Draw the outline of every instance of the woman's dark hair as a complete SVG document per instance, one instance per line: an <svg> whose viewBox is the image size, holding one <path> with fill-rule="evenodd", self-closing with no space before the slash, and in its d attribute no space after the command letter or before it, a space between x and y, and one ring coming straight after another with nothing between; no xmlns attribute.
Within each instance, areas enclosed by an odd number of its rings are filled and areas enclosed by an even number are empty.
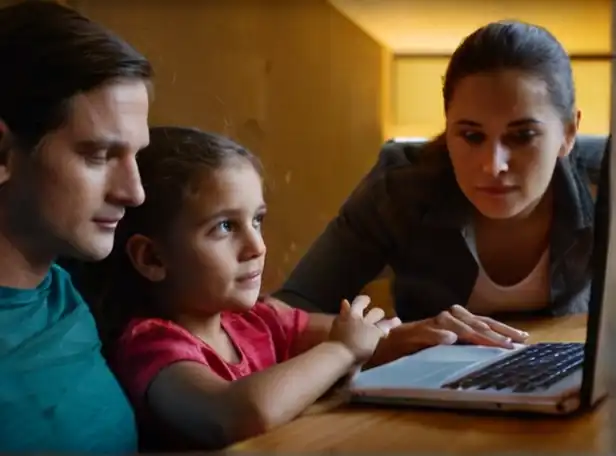
<svg viewBox="0 0 616 456"><path fill-rule="evenodd" d="M0 9L0 57L3 67L0 73L0 119L6 123L19 147L27 151L35 147L46 133L60 127L65 120L70 106L69 101L76 94L89 91L115 80L124 79L150 80L153 72L148 60L123 40L101 26L71 9L50 1L30 0Z"/></svg>
<svg viewBox="0 0 616 456"><path fill-rule="evenodd" d="M517 21L502 21L489 24L477 30L465 38L452 55L446 72L443 90L444 105L447 110L458 83L468 75L505 70L517 70L534 75L544 81L548 88L553 105L558 109L563 119L568 121L573 119L575 103L575 91L570 60L566 51L556 38L544 28L539 26Z"/></svg>
<svg viewBox="0 0 616 456"><path fill-rule="evenodd" d="M161 317L148 297L148 291L153 286L135 270L125 250L128 239L135 234L140 234L153 238L164 240L187 198L197 190L207 173L242 162L250 163L260 175L262 171L260 160L249 151L228 138L196 129L182 127L165 126L150 128L150 144L139 153L137 161L146 197L145 202L138 207L128 208L117 229L113 250L109 257L100 262L87 265L83 271L79 286L82 292L93 306L103 341L107 343L113 342L129 319L135 317Z"/></svg>
<svg viewBox="0 0 616 456"><path fill-rule="evenodd" d="M454 52L449 62L444 79L443 93L444 109L447 111L456 89L461 80L468 76L506 70L516 70L533 75L546 83L553 106L557 109L563 121L573 121L575 114L575 91L571 65L567 52L555 37L543 27L518 21L498 21L480 28L465 38ZM426 152L438 151L447 152L444 132L425 146Z"/></svg>

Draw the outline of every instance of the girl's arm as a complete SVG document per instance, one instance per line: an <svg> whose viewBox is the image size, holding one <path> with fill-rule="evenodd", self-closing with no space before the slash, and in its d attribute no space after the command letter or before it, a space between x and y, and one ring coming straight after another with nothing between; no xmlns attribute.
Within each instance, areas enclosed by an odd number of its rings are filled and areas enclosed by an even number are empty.
<svg viewBox="0 0 616 456"><path fill-rule="evenodd" d="M157 416L190 439L212 448L224 446L259 434L293 419L321 396L341 377L347 374L357 362L352 352L340 342L324 342L296 357L267 369L232 382L224 381L206 366L193 362L177 362L162 370L153 380L147 392L148 405Z"/></svg>
<svg viewBox="0 0 616 456"><path fill-rule="evenodd" d="M384 313L381 309L373 309L363 314L370 301L367 297L358 297L351 306L346 300L342 305L341 312L330 327L328 339L303 353L284 362L232 382L224 381L205 365L192 361L179 361L171 363L157 373L150 382L146 394L147 403L155 414L193 440L211 447L224 445L259 434L293 419L326 392L341 378L370 358L380 340L397 322L383 319Z"/></svg>

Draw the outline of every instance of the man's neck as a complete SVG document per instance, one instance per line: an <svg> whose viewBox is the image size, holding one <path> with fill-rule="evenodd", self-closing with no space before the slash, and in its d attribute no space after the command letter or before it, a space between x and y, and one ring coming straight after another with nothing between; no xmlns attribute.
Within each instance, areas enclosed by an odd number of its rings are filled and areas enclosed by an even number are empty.
<svg viewBox="0 0 616 456"><path fill-rule="evenodd" d="M0 231L0 287L5 287L26 289L35 288L42 282L49 270L54 258L44 258L34 255L21 245L21 243L13 240Z"/></svg>

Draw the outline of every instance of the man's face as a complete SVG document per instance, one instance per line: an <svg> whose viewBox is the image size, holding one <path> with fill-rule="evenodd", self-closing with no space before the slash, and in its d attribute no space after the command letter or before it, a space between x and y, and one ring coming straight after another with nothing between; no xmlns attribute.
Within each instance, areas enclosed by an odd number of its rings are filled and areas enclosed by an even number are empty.
<svg viewBox="0 0 616 456"><path fill-rule="evenodd" d="M149 143L148 116L149 101L147 87L143 81L119 81L76 96L72 99L68 117L61 127L47 134L33 153L11 150L9 159L0 174L0 199L3 229L10 230L31 253L52 259L59 255L99 261L111 253L116 225L123 216L125 207L143 203L144 196L136 161L136 153Z"/></svg>

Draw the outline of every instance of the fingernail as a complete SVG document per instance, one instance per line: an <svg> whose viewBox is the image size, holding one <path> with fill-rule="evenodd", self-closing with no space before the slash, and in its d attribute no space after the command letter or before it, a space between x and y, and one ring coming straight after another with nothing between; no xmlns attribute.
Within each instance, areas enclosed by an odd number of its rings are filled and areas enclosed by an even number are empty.
<svg viewBox="0 0 616 456"><path fill-rule="evenodd" d="M521 336L525 338L529 337L529 333L525 332L522 331L521 334Z"/></svg>

